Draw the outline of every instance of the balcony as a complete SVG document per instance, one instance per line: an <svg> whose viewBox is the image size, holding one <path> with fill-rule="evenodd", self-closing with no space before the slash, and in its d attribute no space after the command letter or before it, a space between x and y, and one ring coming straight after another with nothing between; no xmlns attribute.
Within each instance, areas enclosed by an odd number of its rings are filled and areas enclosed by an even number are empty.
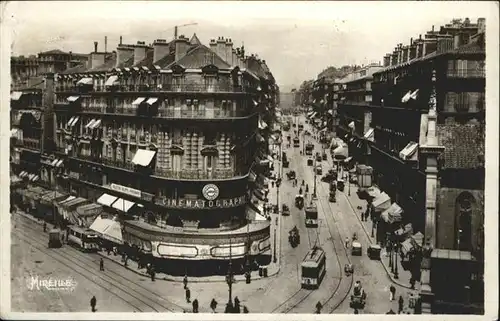
<svg viewBox="0 0 500 321"><path fill-rule="evenodd" d="M471 69L451 69L447 71L447 77L450 78L485 78L485 72L484 68L482 69L477 70Z"/></svg>
<svg viewBox="0 0 500 321"><path fill-rule="evenodd" d="M203 92L212 93L257 93L256 89L249 86L234 86L230 84L216 84L212 85L196 84L153 84L129 85L121 85L112 89L108 87L93 87L91 92L166 92L196 92L205 93ZM73 93L80 92L79 86L55 86L56 92L62 93L63 92Z"/></svg>
<svg viewBox="0 0 500 321"><path fill-rule="evenodd" d="M160 108L157 114L151 117L178 119L215 119L238 118L247 118L254 113L243 110L234 110L212 109L199 109L199 110L175 108ZM78 112L85 113L89 113L110 114L128 116L137 116L137 107L120 107L90 106L85 106Z"/></svg>
<svg viewBox="0 0 500 321"><path fill-rule="evenodd" d="M186 169L177 171L175 170L160 169L158 168L153 170L153 175L170 179L189 180L216 180L218 179L222 180L227 179L238 178L246 175L247 173L240 172L229 169L215 169L212 171L197 170L199 169L190 170Z"/></svg>
<svg viewBox="0 0 500 321"><path fill-rule="evenodd" d="M39 139L31 138L24 138L21 140L16 140L15 145L15 146L26 149L40 151L40 141Z"/></svg>

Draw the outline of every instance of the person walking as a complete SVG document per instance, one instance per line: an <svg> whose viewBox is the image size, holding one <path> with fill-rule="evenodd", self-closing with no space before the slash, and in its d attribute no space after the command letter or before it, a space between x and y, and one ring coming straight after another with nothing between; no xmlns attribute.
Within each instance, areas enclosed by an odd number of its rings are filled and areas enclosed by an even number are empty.
<svg viewBox="0 0 500 321"><path fill-rule="evenodd" d="M96 312L95 306L96 308L97 301L95 297L96 296L93 296L90 301L91 310L92 312Z"/></svg>
<svg viewBox="0 0 500 321"><path fill-rule="evenodd" d="M240 313L240 301L238 297L236 296L234 299L234 312L236 313Z"/></svg>
<svg viewBox="0 0 500 321"><path fill-rule="evenodd" d="M401 313L403 310L404 304L404 300L402 296L400 294L398 302L398 314L402 314Z"/></svg>
<svg viewBox="0 0 500 321"><path fill-rule="evenodd" d="M348 248L349 246L349 237L346 237L345 240L345 247Z"/></svg>
<svg viewBox="0 0 500 321"><path fill-rule="evenodd" d="M321 312L322 307L323 307L321 303L321 302L318 301L316 305L316 310L315 314L320 314Z"/></svg>
<svg viewBox="0 0 500 321"><path fill-rule="evenodd" d="M187 303L188 303L192 302L190 300L190 290L187 286L185 290L185 295Z"/></svg>
<svg viewBox="0 0 500 321"><path fill-rule="evenodd" d="M248 314L249 312L248 308L246 307L248 306L243 306L243 313L244 313Z"/></svg>
<svg viewBox="0 0 500 321"><path fill-rule="evenodd" d="M187 289L188 281L187 274L186 274L183 279L184 290L185 289Z"/></svg>
<svg viewBox="0 0 500 321"><path fill-rule="evenodd" d="M210 308L212 309L213 313L216 313L216 311L215 311L217 307L218 302L213 298L210 304Z"/></svg>
<svg viewBox="0 0 500 321"><path fill-rule="evenodd" d="M394 300L395 292L396 294L396 289L392 283L389 290L390 290L390 301L393 301Z"/></svg>
<svg viewBox="0 0 500 321"><path fill-rule="evenodd" d="M198 313L198 300L196 299L194 299L192 303L193 313Z"/></svg>
<svg viewBox="0 0 500 321"><path fill-rule="evenodd" d="M100 271L104 271L104 263L103 258L100 258Z"/></svg>
<svg viewBox="0 0 500 321"><path fill-rule="evenodd" d="M154 267L153 264L150 268L151 281L155 282L153 281L155 281L156 272Z"/></svg>

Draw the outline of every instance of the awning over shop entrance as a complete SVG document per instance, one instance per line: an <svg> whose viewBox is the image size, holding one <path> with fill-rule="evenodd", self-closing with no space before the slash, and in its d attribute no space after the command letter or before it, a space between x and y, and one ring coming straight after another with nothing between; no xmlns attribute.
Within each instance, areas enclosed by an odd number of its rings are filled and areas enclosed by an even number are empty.
<svg viewBox="0 0 500 321"><path fill-rule="evenodd" d="M121 226L119 222L113 219L107 218L103 218L102 216L98 216L89 228L98 233L102 238L117 244L123 244L122 232L121 231Z"/></svg>
<svg viewBox="0 0 500 321"><path fill-rule="evenodd" d="M397 222L401 222L403 210L402 209L397 203L393 203L390 207L383 212L382 211L381 217L385 222L391 224Z"/></svg>
<svg viewBox="0 0 500 321"><path fill-rule="evenodd" d="M384 192L383 192L377 196L373 201L372 203L373 207L376 212L380 212L384 211L390 207L391 205L391 200L389 196L389 195Z"/></svg>
<svg viewBox="0 0 500 321"><path fill-rule="evenodd" d="M407 144L399 154L400 158L404 160L416 160L418 159L417 150L419 144L415 142L411 142Z"/></svg>
<svg viewBox="0 0 500 321"><path fill-rule="evenodd" d="M44 195L41 199L42 203L44 203L48 205L52 204L53 201L66 195L61 193L57 192L51 192L49 193Z"/></svg>
<svg viewBox="0 0 500 321"><path fill-rule="evenodd" d="M19 100L23 94L24 93L19 91L15 91L11 93L11 100Z"/></svg>
<svg viewBox="0 0 500 321"><path fill-rule="evenodd" d="M118 198L112 205L112 207L116 209L125 213L127 213L135 204L136 203L120 198Z"/></svg>
<svg viewBox="0 0 500 321"><path fill-rule="evenodd" d="M104 193L98 198L97 203L106 206L111 207L112 203L116 201L118 197Z"/></svg>
<svg viewBox="0 0 500 321"><path fill-rule="evenodd" d="M310 111L312 112L308 112L307 115L308 118L311 118L314 113L314 111Z"/></svg>
<svg viewBox="0 0 500 321"><path fill-rule="evenodd" d="M247 218L251 221L262 221L267 220L267 218L259 213L256 208L255 205L253 206L248 205L246 209Z"/></svg>

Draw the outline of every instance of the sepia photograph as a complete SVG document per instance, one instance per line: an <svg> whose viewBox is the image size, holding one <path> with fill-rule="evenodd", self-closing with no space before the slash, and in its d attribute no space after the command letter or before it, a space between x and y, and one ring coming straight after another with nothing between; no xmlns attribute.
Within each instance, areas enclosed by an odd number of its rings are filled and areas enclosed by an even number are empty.
<svg viewBox="0 0 500 321"><path fill-rule="evenodd" d="M331 320L335 317L386 318L385 314L418 315L420 319L498 320L498 90L499 10L497 2L269 1L12 1L0 3L1 33L1 277L0 316L4 319L161 319L206 320L226 318L225 314L251 314L231 317L236 320Z"/></svg>

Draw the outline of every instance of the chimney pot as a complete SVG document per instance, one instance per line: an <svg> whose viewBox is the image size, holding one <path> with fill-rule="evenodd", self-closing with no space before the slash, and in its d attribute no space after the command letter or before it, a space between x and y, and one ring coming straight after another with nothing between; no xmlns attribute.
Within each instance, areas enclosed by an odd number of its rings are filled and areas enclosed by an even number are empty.
<svg viewBox="0 0 500 321"><path fill-rule="evenodd" d="M94 52L97 52L98 48L98 42L95 41L94 44Z"/></svg>
<svg viewBox="0 0 500 321"><path fill-rule="evenodd" d="M119 40L119 44L122 45L122 36L120 36Z"/></svg>
<svg viewBox="0 0 500 321"><path fill-rule="evenodd" d="M432 32L434 32L434 25L432 25Z"/></svg>
<svg viewBox="0 0 500 321"><path fill-rule="evenodd" d="M410 41L410 45L413 45L413 38L411 38Z"/></svg>
<svg viewBox="0 0 500 321"><path fill-rule="evenodd" d="M420 33L419 35L419 40L423 39L422 38L422 35Z"/></svg>

